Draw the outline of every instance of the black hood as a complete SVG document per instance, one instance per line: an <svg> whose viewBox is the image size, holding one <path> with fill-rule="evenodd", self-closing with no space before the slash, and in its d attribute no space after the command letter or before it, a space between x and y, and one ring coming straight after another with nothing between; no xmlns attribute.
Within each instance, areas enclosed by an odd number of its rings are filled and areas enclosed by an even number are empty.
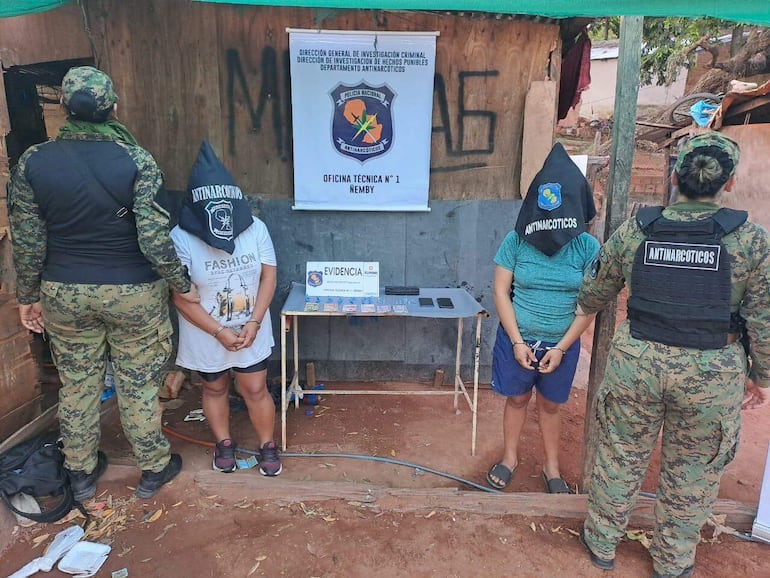
<svg viewBox="0 0 770 578"><path fill-rule="evenodd" d="M241 191L228 171L220 161L207 141L203 141L196 161L191 171L186 194L180 213L179 226L202 240L210 246L220 249L232 254L234 250L234 239L253 223L251 210Z"/></svg>
<svg viewBox="0 0 770 578"><path fill-rule="evenodd" d="M552 256L573 239L587 230L587 224L596 214L592 191L587 180L571 159L561 144L556 143L529 188L519 213L515 228L520 238L548 256Z"/></svg>

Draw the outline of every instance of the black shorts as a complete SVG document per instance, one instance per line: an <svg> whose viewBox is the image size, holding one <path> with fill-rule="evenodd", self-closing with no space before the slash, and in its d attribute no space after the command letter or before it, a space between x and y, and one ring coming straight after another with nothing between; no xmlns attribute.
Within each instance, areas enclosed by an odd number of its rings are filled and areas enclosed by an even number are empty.
<svg viewBox="0 0 770 578"><path fill-rule="evenodd" d="M236 373L254 373L266 370L267 368L267 360L263 360L263 361L245 368L241 368L235 367L231 369ZM230 370L222 370L222 371L210 373L206 372L198 371L203 380L210 383L215 381L228 372Z"/></svg>

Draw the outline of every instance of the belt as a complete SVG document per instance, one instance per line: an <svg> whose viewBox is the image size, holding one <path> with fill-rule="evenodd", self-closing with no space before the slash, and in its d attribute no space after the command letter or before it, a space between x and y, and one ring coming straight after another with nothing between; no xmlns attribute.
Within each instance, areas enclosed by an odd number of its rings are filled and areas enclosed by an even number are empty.
<svg viewBox="0 0 770 578"><path fill-rule="evenodd" d="M740 340L741 336L741 334L737 333L728 333L727 340L727 344L732 344Z"/></svg>

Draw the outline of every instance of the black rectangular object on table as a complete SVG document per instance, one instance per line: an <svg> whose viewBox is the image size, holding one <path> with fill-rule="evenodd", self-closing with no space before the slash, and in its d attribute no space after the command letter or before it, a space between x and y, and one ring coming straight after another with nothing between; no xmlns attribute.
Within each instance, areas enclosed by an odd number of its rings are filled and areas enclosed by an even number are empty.
<svg viewBox="0 0 770 578"><path fill-rule="evenodd" d="M386 286L384 290L386 295L419 295L419 287L413 286Z"/></svg>
<svg viewBox="0 0 770 578"><path fill-rule="evenodd" d="M440 308L444 308L453 309L454 305L451 299L450 298L442 297L438 297L440 298L436 298L437 303L439 307Z"/></svg>

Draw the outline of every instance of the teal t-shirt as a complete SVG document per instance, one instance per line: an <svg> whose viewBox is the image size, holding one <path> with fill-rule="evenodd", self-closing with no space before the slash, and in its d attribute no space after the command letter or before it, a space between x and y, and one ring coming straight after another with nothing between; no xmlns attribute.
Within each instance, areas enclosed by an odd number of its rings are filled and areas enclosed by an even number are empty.
<svg viewBox="0 0 770 578"><path fill-rule="evenodd" d="M600 245L597 239L587 233L580 234L550 258L519 238L515 231L511 231L500 246L494 260L497 265L513 272L514 286L513 304L519 329L524 339L557 342L566 332L574 319L577 296L584 273L590 266L598 253Z"/></svg>

